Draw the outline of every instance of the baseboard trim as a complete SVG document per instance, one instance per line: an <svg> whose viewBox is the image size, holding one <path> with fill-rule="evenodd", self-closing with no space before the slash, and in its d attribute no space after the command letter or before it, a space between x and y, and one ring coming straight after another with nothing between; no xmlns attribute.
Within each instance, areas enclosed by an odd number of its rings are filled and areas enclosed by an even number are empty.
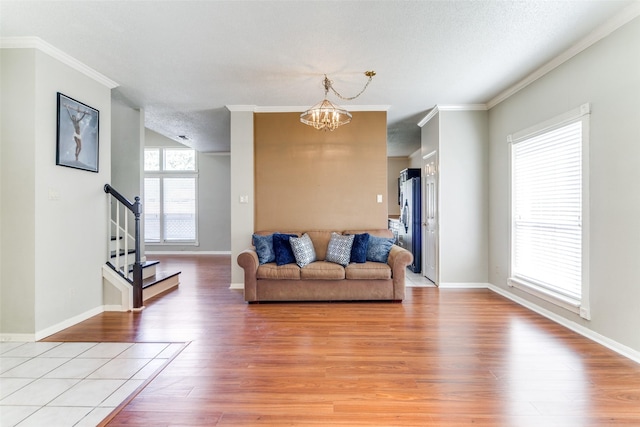
<svg viewBox="0 0 640 427"><path fill-rule="evenodd" d="M229 287L229 289L242 290L244 290L244 283L231 283Z"/></svg>
<svg viewBox="0 0 640 427"><path fill-rule="evenodd" d="M106 312L126 312L130 310L128 310L123 308L122 305L116 305L118 304L114 305L104 305L103 307L103 311Z"/></svg>
<svg viewBox="0 0 640 427"><path fill-rule="evenodd" d="M231 255L231 251L145 251L145 255Z"/></svg>
<svg viewBox="0 0 640 427"><path fill-rule="evenodd" d="M19 334L7 333L5 334L0 334L0 342L32 342L36 341L35 339L35 335L33 334Z"/></svg>
<svg viewBox="0 0 640 427"><path fill-rule="evenodd" d="M104 307L101 305L78 315L65 320L57 324L43 330L36 332L35 337L35 341L40 340L63 330L67 328L77 324L104 311Z"/></svg>
<svg viewBox="0 0 640 427"><path fill-rule="evenodd" d="M448 288L454 289L452 288L463 289L485 289L489 287L489 283L475 282L440 282L438 286L440 288Z"/></svg>
<svg viewBox="0 0 640 427"><path fill-rule="evenodd" d="M602 335L594 331L568 319L558 315L531 302L517 296L501 288L494 285L488 284L488 288L492 291L504 297L561 325L595 342L600 344L621 355L635 362L640 364L640 352L639 352L616 341Z"/></svg>
<svg viewBox="0 0 640 427"><path fill-rule="evenodd" d="M34 334L14 334L10 333L4 334L0 334L0 341L29 342L34 342L42 339L54 334L103 312L104 310L104 306L98 306L81 314L65 320L64 321L50 327L37 332Z"/></svg>

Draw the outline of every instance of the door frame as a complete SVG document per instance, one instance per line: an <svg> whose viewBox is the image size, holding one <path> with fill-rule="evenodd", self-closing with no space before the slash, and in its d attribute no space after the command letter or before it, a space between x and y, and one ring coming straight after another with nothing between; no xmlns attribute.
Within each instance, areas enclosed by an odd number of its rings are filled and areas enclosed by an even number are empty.
<svg viewBox="0 0 640 427"><path fill-rule="evenodd" d="M435 210L434 214L435 228L435 265L434 284L439 287L439 274L440 270L439 265L439 210L439 163L438 150L435 150L422 157L422 165L421 167L423 179L422 192L422 204L421 208L423 221L421 222L422 234L422 274L426 277L427 267L427 243L428 239L427 226L427 173L426 169L428 164L432 162L435 164L434 177L434 182L435 197L434 204Z"/></svg>

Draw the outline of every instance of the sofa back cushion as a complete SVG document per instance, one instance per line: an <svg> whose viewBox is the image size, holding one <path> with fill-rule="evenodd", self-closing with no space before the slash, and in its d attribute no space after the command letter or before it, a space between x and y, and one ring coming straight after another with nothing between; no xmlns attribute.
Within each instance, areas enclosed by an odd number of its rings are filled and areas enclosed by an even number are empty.
<svg viewBox="0 0 640 427"><path fill-rule="evenodd" d="M372 229L366 230L347 230L342 233L345 234L358 234L367 233L371 235L371 236L392 238L394 236L391 230L385 229Z"/></svg>
<svg viewBox="0 0 640 427"><path fill-rule="evenodd" d="M325 260L327 252L328 245L331 238L332 230L313 230L307 232L313 244L316 255L316 260Z"/></svg>

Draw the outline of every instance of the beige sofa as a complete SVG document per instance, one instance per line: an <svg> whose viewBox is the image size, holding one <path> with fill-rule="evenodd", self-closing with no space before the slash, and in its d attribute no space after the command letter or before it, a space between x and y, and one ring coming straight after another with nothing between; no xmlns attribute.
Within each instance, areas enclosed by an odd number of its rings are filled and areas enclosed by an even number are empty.
<svg viewBox="0 0 640 427"><path fill-rule="evenodd" d="M300 236L307 232L312 241L317 260L301 268L296 263L292 263L278 266L274 261L260 265L258 255L254 247L245 250L238 255L237 262L244 270L244 297L247 302L276 301L335 301L378 300L403 301L405 293L405 278L406 268L412 261L413 257L410 252L396 245L391 246L387 263L368 261L364 263L351 263L346 266L326 261L327 248L332 234L332 230L314 230L302 232L286 232ZM393 237L391 230L382 229L378 230L355 230L335 231L339 234L353 234L368 233L373 236L382 237ZM272 231L260 231L255 233L263 236L272 234Z"/></svg>

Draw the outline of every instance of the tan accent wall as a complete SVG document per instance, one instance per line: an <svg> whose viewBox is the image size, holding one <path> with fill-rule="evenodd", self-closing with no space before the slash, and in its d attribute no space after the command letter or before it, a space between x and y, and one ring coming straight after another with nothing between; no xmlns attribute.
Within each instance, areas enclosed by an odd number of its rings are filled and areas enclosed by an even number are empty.
<svg viewBox="0 0 640 427"><path fill-rule="evenodd" d="M352 122L332 132L319 131L299 123L299 113L255 113L255 230L261 230L362 229L387 228L388 203L387 205L386 112L354 112ZM382 202L378 204L377 195L382 195Z"/></svg>

